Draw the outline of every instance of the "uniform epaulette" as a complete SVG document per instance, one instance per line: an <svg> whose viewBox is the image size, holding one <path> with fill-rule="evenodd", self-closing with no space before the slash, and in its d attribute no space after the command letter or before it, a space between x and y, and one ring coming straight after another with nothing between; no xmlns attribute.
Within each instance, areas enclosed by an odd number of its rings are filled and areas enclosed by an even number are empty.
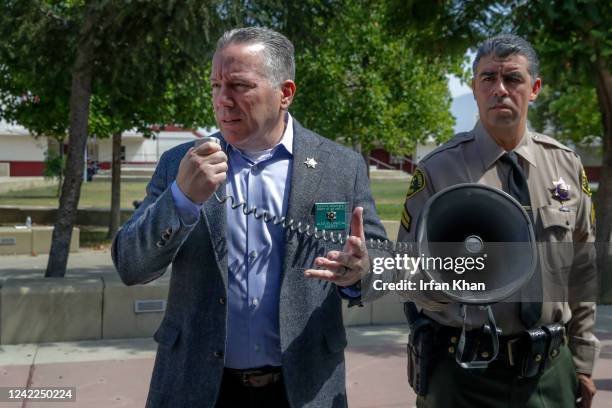
<svg viewBox="0 0 612 408"><path fill-rule="evenodd" d="M534 142L547 145L556 147L563 150L574 153L574 151L570 148L561 143L557 140L551 137L547 136L543 134L532 132L532 138Z"/></svg>
<svg viewBox="0 0 612 408"><path fill-rule="evenodd" d="M474 132L464 132L456 134L455 136L445 143L435 149L423 157L420 161L423 162L425 161L434 155L446 150L453 148L461 144L469 141L474 140L475 137Z"/></svg>

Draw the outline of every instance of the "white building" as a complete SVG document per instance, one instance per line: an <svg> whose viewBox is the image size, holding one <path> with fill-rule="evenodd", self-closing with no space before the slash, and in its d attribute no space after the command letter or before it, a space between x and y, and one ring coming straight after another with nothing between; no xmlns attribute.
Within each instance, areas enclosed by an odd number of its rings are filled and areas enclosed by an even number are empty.
<svg viewBox="0 0 612 408"><path fill-rule="evenodd" d="M42 176L44 167L44 161L49 145L55 142L43 136L35 138L23 127L0 122L0 176L9 176L13 177L26 176ZM122 163L128 165L154 165L162 154L173 147L214 133L216 129L205 129L191 130L168 126L165 130L154 133L151 138L145 138L140 133L133 131L124 132L122 136ZM87 159L98 162L99 166L104 169L109 169L112 157L112 140L108 138L102 139L91 136L88 141Z"/></svg>

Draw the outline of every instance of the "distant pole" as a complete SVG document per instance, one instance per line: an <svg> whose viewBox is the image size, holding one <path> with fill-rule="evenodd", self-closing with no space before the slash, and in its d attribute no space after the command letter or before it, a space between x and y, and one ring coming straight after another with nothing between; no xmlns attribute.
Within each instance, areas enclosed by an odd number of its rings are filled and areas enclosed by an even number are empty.
<svg viewBox="0 0 612 408"><path fill-rule="evenodd" d="M160 134L159 131L156 135L156 163L159 162L159 138Z"/></svg>
<svg viewBox="0 0 612 408"><path fill-rule="evenodd" d="M88 150L87 143L85 144L84 155L84 162L83 181L85 183L87 183L87 179L88 159Z"/></svg>

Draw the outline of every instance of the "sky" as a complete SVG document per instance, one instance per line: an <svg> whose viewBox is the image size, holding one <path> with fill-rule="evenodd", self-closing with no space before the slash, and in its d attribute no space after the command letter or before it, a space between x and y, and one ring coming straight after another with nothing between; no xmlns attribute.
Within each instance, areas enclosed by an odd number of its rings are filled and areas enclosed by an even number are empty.
<svg viewBox="0 0 612 408"><path fill-rule="evenodd" d="M457 77L453 75L448 75L449 81L448 85L452 98L456 98L463 95L467 93L471 93L471 88L466 84L461 83Z"/></svg>
<svg viewBox="0 0 612 408"><path fill-rule="evenodd" d="M455 117L456 121L454 128L455 133L467 131L472 129L476 121L478 110L472 94L471 88L468 84L460 82L459 78L453 75L447 75L449 91L453 100L451 107L451 113ZM475 57L475 52L467 52L466 54L469 66L471 66Z"/></svg>

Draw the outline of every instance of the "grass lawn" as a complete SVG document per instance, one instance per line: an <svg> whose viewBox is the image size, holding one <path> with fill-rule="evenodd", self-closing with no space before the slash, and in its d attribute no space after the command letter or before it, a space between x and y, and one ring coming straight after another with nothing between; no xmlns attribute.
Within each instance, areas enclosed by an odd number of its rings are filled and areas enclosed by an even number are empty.
<svg viewBox="0 0 612 408"><path fill-rule="evenodd" d="M399 220L401 216L405 195L408 188L408 181L402 180L383 180L377 179L372 182L371 186L378 213L381 219L390 220ZM55 187L44 187L0 194L0 205L23 205L46 206L58 206L58 201L55 195ZM110 207L110 182L94 182L83 184L79 206L80 208L93 207L99 207L106 208ZM145 195L146 182L122 182L121 202L122 208L133 208L132 204L133 200L142 200ZM593 190L593 199L598 191Z"/></svg>
<svg viewBox="0 0 612 408"><path fill-rule="evenodd" d="M408 186L408 182L401 180L373 180L372 189L380 219L399 220L401 215L404 199ZM0 205L49 206L58 206L58 199L55 195L56 186L45 187L4 193L0 194ZM78 208L97 207L106 208L110 207L110 182L92 182L83 184ZM133 208L132 204L133 200L142 200L145 195L146 182L122 182L121 203L122 208Z"/></svg>
<svg viewBox="0 0 612 408"><path fill-rule="evenodd" d="M405 195L408 187L408 182L401 180L377 180L373 181L371 186L380 219L395 220L400 220ZM56 187L52 186L11 192L0 194L0 205L47 206L58 206L58 200L55 195ZM110 182L91 182L82 184L79 208L95 207L110 208ZM112 241L106 238L107 229L103 227L82 226L80 233L80 247L101 249L107 248ZM142 200L145 195L146 182L122 182L121 202L122 208L133 208L132 204L133 200Z"/></svg>
<svg viewBox="0 0 612 408"><path fill-rule="evenodd" d="M58 207L58 197L56 197L56 186L43 187L9 192L0 194L0 205L49 206ZM111 186L110 182L91 182L87 183L83 183L81 193L79 204L79 208L95 207L110 208L110 202ZM133 208L132 202L135 200L142 200L145 196L145 188L147 183L143 182L123 182L121 188L121 208Z"/></svg>
<svg viewBox="0 0 612 408"><path fill-rule="evenodd" d="M400 219L405 196L408 186L408 180L383 180L377 179L372 182L371 187L380 219L396 221ZM23 205L46 206L58 206L55 194L55 187L45 187L0 194L0 205ZM110 207L110 182L94 182L83 184L79 208L92 207ZM81 246L97 248L107 246L111 243L106 237L106 227L82 227L80 235L81 239ZM121 202L123 208L133 208L132 201L144 199L146 182L123 182ZM598 191L593 190L593 199Z"/></svg>
<svg viewBox="0 0 612 408"><path fill-rule="evenodd" d="M378 214L380 219L397 221L400 220L404 202L409 183L407 180L373 180L371 184L372 192L375 201Z"/></svg>
<svg viewBox="0 0 612 408"><path fill-rule="evenodd" d="M107 238L107 234L108 230L106 227L102 227L82 226L80 229L80 248L101 249L109 249L111 244L111 239Z"/></svg>

